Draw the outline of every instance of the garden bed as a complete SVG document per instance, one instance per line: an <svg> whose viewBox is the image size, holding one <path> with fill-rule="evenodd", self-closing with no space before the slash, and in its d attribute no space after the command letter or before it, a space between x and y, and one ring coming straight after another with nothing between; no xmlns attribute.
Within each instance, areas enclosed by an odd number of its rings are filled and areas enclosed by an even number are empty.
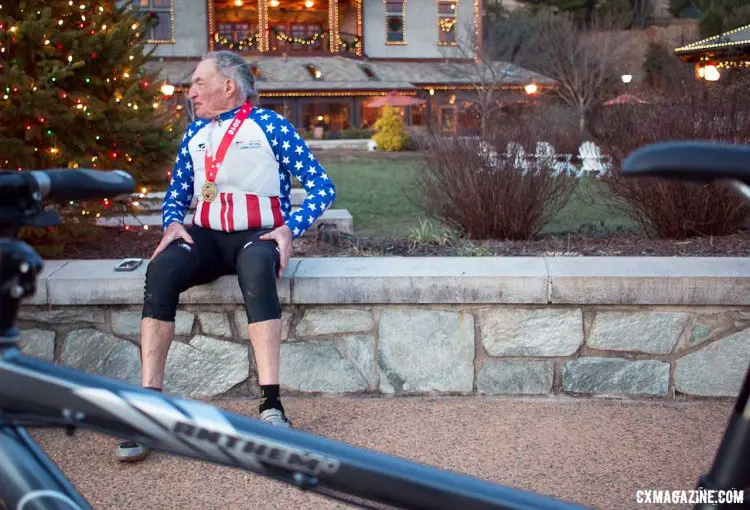
<svg viewBox="0 0 750 510"><path fill-rule="evenodd" d="M620 233L597 236L577 234L541 235L532 240L511 242L487 241L459 242L454 245L416 244L405 238L369 237L346 236L340 239L338 245L312 239L300 239L295 241L293 253L294 257L419 256L539 256L546 255L575 256L750 256L750 231L744 231L733 235L720 237L698 237L685 240L669 240L649 239L630 233ZM149 257L158 243L161 235L159 230L139 231L125 231L108 228L97 228L91 240L69 242L55 253L43 251L42 255L49 259L115 259L127 257Z"/></svg>

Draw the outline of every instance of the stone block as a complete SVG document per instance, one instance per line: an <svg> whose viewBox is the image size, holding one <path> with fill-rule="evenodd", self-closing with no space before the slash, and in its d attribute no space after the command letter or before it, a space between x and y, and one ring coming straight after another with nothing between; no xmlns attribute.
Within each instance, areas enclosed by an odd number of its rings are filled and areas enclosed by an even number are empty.
<svg viewBox="0 0 750 510"><path fill-rule="evenodd" d="M205 398L221 395L249 378L250 364L248 346L205 336L196 336L188 344L173 341L167 357L164 386L165 391L188 398Z"/></svg>
<svg viewBox="0 0 750 510"><path fill-rule="evenodd" d="M47 282L49 278L72 261L68 260L45 260L43 268L39 275L37 277L37 286L34 294L21 300L21 311L25 305L42 305L49 304L48 284Z"/></svg>
<svg viewBox="0 0 750 510"><path fill-rule="evenodd" d="M370 311L345 308L340 308L320 309L313 308L305 310L302 318L295 328L295 332L296 336L307 336L331 334L351 332L364 332L371 331L374 327L374 321Z"/></svg>
<svg viewBox="0 0 750 510"><path fill-rule="evenodd" d="M750 305L750 259L742 257L551 257L546 259L551 285L551 303L568 304L717 305Z"/></svg>
<svg viewBox="0 0 750 510"><path fill-rule="evenodd" d="M141 370L139 349L136 345L108 334L92 329L80 329L70 332L65 340L60 361L65 365L89 373L117 379L133 384L141 385Z"/></svg>
<svg viewBox="0 0 750 510"><path fill-rule="evenodd" d="M549 394L552 388L554 377L554 363L550 361L511 361L490 359L484 362L477 376L477 391L481 394L497 395L510 394L532 395L537 394Z"/></svg>
<svg viewBox="0 0 750 510"><path fill-rule="evenodd" d="M133 272L116 272L113 268L120 260L104 260L74 260L59 269L47 279L49 300L51 305L105 305L142 304L147 260Z"/></svg>
<svg viewBox="0 0 750 510"><path fill-rule="evenodd" d="M593 323L587 342L588 346L594 349L616 351L628 351L658 354L667 354L672 352L678 341L690 318L690 313L668 312L651 312L645 311L632 313L618 312L598 312Z"/></svg>
<svg viewBox="0 0 750 510"><path fill-rule="evenodd" d="M139 311L124 311L111 313L112 330L116 335L140 337L141 331L141 321L142 313ZM184 336L191 334L195 318L194 314L178 310L175 318L175 335Z"/></svg>
<svg viewBox="0 0 750 510"><path fill-rule="evenodd" d="M302 342L284 343L281 347L280 381L284 387L294 390L308 392L343 393L370 390L374 385L373 365L375 340L373 335L350 336L339 342L331 340L314 340Z"/></svg>
<svg viewBox="0 0 750 510"><path fill-rule="evenodd" d="M205 312L198 314L198 318L201 325L202 332L206 335L216 337L232 337L232 332L229 318L226 313Z"/></svg>
<svg viewBox="0 0 750 510"><path fill-rule="evenodd" d="M419 304L424 303L447 304L490 303L547 303L547 278L543 258L515 257L502 258L450 257L441 258L429 257L332 257L302 260L295 273L292 302L296 304L341 304L362 303Z"/></svg>
<svg viewBox="0 0 750 510"><path fill-rule="evenodd" d="M56 332L38 329L20 330L19 347L23 355L44 359L48 361L54 361Z"/></svg>
<svg viewBox="0 0 750 510"><path fill-rule="evenodd" d="M86 323L100 325L105 323L105 317L104 310L91 307L81 308L72 307L52 309L41 308L20 308L18 318L24 320L33 321L56 325L61 324Z"/></svg>
<svg viewBox="0 0 750 510"><path fill-rule="evenodd" d="M686 394L700 396L723 396L736 397L750 365L750 330L745 330L709 344L694 352L686 355L677 360L674 375L675 387L676 391Z"/></svg>
<svg viewBox="0 0 750 510"><path fill-rule="evenodd" d="M583 343L583 319L581 310L577 309L570 310L538 309L534 310L510 308L481 309L478 313L482 345L489 356L568 356L574 354Z"/></svg>
<svg viewBox="0 0 750 510"><path fill-rule="evenodd" d="M474 342L474 320L470 314L435 310L413 309L384 309L381 315L379 333L379 350L380 390L385 393L434 392L471 392L473 388L475 347Z"/></svg>
<svg viewBox="0 0 750 510"><path fill-rule="evenodd" d="M639 360L633 361L621 358L608 358L586 357L568 361L562 364L562 381L564 391L574 393L597 394L618 394L656 396L665 396L668 392L670 363L654 360Z"/></svg>

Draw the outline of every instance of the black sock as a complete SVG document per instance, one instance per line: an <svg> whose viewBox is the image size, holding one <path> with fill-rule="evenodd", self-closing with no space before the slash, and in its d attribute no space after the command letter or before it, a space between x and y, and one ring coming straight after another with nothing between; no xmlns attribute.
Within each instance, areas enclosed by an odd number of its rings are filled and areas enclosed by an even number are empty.
<svg viewBox="0 0 750 510"><path fill-rule="evenodd" d="M161 388L151 387L144 387L144 389L148 389L159 392L162 392L162 390Z"/></svg>
<svg viewBox="0 0 750 510"><path fill-rule="evenodd" d="M284 412L284 410L280 400L279 391L279 384L273 385L261 385L261 399L259 408L259 412L262 412L268 409L277 409Z"/></svg>

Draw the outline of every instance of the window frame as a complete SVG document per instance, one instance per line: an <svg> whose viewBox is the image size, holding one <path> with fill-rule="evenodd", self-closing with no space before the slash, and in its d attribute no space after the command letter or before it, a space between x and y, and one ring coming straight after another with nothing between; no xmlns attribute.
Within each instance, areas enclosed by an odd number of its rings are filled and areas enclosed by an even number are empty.
<svg viewBox="0 0 750 510"><path fill-rule="evenodd" d="M150 30L148 37L145 41L148 44L176 44L175 33L175 0L169 0L169 7L154 7L153 4L154 0L147 0L149 5L147 7L139 5L142 0L131 0L130 4L132 8L139 12L148 13L158 13L160 14L169 13L169 39L152 39L151 36L156 35Z"/></svg>
<svg viewBox="0 0 750 510"><path fill-rule="evenodd" d="M437 12L437 22L438 38L437 42L438 46L458 46L458 38L457 34L458 26L459 4L459 0L437 0L436 4ZM446 32L442 29L441 24L444 19L453 19L453 26L451 32ZM453 5L456 7L452 10L452 16L441 13L440 8L444 5L448 6ZM448 34L452 34L453 40L441 40L441 36L443 33Z"/></svg>
<svg viewBox="0 0 750 510"><path fill-rule="evenodd" d="M383 0L384 9L385 33L385 44L398 46L407 45L407 37L406 33L407 29L407 17L406 13L407 5L407 0ZM401 41L389 41L388 37L390 32L388 25L389 18L394 17L401 17ZM400 13L388 11L388 4L397 4L401 3L401 9Z"/></svg>

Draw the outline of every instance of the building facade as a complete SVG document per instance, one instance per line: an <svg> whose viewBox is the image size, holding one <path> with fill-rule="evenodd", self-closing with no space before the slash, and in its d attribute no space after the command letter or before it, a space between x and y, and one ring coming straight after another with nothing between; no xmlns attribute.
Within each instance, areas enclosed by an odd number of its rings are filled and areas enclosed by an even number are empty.
<svg viewBox="0 0 750 510"><path fill-rule="evenodd" d="M674 49L676 55L685 62L692 63L695 68L696 78L714 81L719 80L721 76L735 70L750 71L750 24Z"/></svg>
<svg viewBox="0 0 750 510"><path fill-rule="evenodd" d="M298 129L325 134L371 128L381 110L369 104L378 96L396 94L414 99L400 110L407 125L418 126L431 122L443 132L471 131L476 128L477 116L472 110L471 94L479 88L497 88L498 102L524 102L555 84L550 79L502 62L486 62L479 43L482 36L482 0L132 0L135 8L153 13L160 23L149 31L149 43L156 46L150 66L159 71L161 79L174 86L178 95L186 90L197 61L209 50L228 49L241 53L253 67L262 104L287 116Z"/></svg>

